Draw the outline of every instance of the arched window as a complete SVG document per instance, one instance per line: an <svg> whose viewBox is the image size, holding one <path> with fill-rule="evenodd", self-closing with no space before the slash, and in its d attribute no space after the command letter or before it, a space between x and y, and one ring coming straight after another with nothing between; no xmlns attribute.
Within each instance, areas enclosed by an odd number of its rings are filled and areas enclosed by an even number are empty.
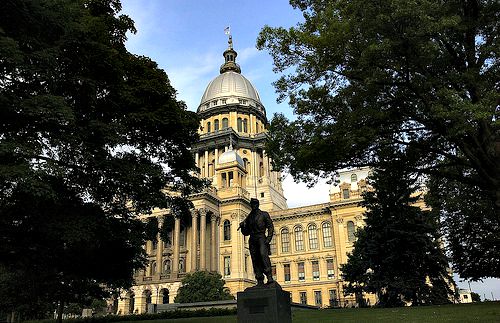
<svg viewBox="0 0 500 323"><path fill-rule="evenodd" d="M318 243L317 228L315 224L311 224L308 228L309 242L309 248L312 249L317 249L318 247Z"/></svg>
<svg viewBox="0 0 500 323"><path fill-rule="evenodd" d="M246 133L248 132L248 128L247 119L244 119L243 122L243 132Z"/></svg>
<svg viewBox="0 0 500 323"><path fill-rule="evenodd" d="M276 241L275 236L274 234L270 242L270 249L271 255L275 255L276 253Z"/></svg>
<svg viewBox="0 0 500 323"><path fill-rule="evenodd" d="M351 182L357 182L357 175L356 174L352 174L351 177Z"/></svg>
<svg viewBox="0 0 500 323"><path fill-rule="evenodd" d="M214 131L218 131L219 129L219 121L217 118L214 122Z"/></svg>
<svg viewBox="0 0 500 323"><path fill-rule="evenodd" d="M211 123L209 122L207 122L207 133L210 133L211 131Z"/></svg>
<svg viewBox="0 0 500 323"><path fill-rule="evenodd" d="M231 234L230 229L231 231L231 225L229 220L225 220L223 224L223 231L224 241L232 240L231 239Z"/></svg>
<svg viewBox="0 0 500 323"><path fill-rule="evenodd" d="M250 164L247 158L243 158L245 169L248 173L250 176Z"/></svg>
<svg viewBox="0 0 500 323"><path fill-rule="evenodd" d="M332 235L331 226L330 222L324 222L322 225L323 241L324 247L332 247L333 244L332 239Z"/></svg>
<svg viewBox="0 0 500 323"><path fill-rule="evenodd" d="M228 120L227 118L223 118L222 121L222 129L224 129L228 128Z"/></svg>
<svg viewBox="0 0 500 323"><path fill-rule="evenodd" d="M164 272L166 273L170 273L171 271L171 261L172 260L168 259L164 261Z"/></svg>
<svg viewBox="0 0 500 323"><path fill-rule="evenodd" d="M152 261L154 262L151 262L151 275L155 275L157 271L156 267L157 268L156 262Z"/></svg>
<svg viewBox="0 0 500 323"><path fill-rule="evenodd" d="M294 230L295 236L295 245L296 251L300 251L304 250L303 235L303 230L301 226L297 226Z"/></svg>
<svg viewBox="0 0 500 323"><path fill-rule="evenodd" d="M354 242L355 238L355 226L353 221L349 221L348 220L347 225L348 241L350 242Z"/></svg>
<svg viewBox="0 0 500 323"><path fill-rule="evenodd" d="M163 289L161 293L162 297L162 304L168 304L169 302L169 290L167 289Z"/></svg>
<svg viewBox="0 0 500 323"><path fill-rule="evenodd" d="M243 119L239 118L237 120L237 130L238 132L242 132L243 127L242 126L242 120Z"/></svg>
<svg viewBox="0 0 500 323"><path fill-rule="evenodd" d="M285 228L281 230L281 236L282 248L282 252L284 252L285 253L290 251L290 245L289 234L289 230L286 228Z"/></svg>
<svg viewBox="0 0 500 323"><path fill-rule="evenodd" d="M179 260L179 272L182 272L180 273L184 272L185 268L184 267L184 259L182 258L180 259Z"/></svg>

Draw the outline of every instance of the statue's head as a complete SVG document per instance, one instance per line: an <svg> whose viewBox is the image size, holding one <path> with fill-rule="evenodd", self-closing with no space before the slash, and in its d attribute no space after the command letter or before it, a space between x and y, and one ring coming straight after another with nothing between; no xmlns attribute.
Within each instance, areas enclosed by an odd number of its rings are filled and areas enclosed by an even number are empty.
<svg viewBox="0 0 500 323"><path fill-rule="evenodd" d="M251 198L250 203L250 207L251 205L252 210L257 210L259 208L259 204L260 204L258 199L255 198Z"/></svg>

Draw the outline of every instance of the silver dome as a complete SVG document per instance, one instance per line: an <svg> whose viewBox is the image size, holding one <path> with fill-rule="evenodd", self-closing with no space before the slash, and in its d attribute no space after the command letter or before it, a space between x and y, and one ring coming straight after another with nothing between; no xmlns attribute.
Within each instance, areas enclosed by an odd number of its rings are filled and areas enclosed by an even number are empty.
<svg viewBox="0 0 500 323"><path fill-rule="evenodd" d="M258 105L262 106L258 92L251 83L251 82L242 75L233 71L228 71L219 75L209 83L201 99L200 108L207 103L209 104L216 99L226 99L229 103L239 103L238 99L246 99L250 101L254 101L254 105ZM233 102L229 102L232 98ZM198 110L204 110L203 108Z"/></svg>
<svg viewBox="0 0 500 323"><path fill-rule="evenodd" d="M244 162L237 152L233 150L230 148L229 150L225 152L221 155L219 157L218 163L221 164L231 163L235 161L243 168L245 168Z"/></svg>

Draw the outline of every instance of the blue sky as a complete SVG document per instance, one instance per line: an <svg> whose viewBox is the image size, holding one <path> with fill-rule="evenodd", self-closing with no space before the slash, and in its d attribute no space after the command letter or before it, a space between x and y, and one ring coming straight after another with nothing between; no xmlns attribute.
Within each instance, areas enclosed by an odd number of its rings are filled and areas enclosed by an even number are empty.
<svg viewBox="0 0 500 323"><path fill-rule="evenodd" d="M130 36L126 44L129 52L150 57L167 73L173 86L178 90L178 99L185 101L190 111L196 111L206 85L219 74L219 68L223 61L222 53L227 47L227 37L224 33L224 28L230 25L233 38L234 48L238 53L237 62L241 66L242 74L250 80L257 89L266 108L268 118L278 111L292 117L292 111L286 103L277 104L275 91L271 83L279 77L272 70L272 61L267 52L260 52L255 47L257 36L264 25L288 27L293 26L302 19L301 12L292 8L286 0L254 1L235 0L231 1L213 0L122 0L123 12L134 20L138 33ZM289 207L327 202L329 198L329 186L323 182L308 190L305 184L296 183L287 175L283 184ZM500 299L500 279L488 279L481 283L471 283L472 290L491 299L492 291L495 299ZM458 282L459 287L468 288L467 282Z"/></svg>

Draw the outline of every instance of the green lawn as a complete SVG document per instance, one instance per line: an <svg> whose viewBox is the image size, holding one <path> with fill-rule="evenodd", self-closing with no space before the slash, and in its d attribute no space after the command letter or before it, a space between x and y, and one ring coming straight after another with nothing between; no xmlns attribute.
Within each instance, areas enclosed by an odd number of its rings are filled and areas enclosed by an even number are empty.
<svg viewBox="0 0 500 323"><path fill-rule="evenodd" d="M359 309L334 309L311 311L296 311L292 314L294 323L341 322L361 322L365 323L378 322L403 322L407 323L416 322L420 323L425 322L433 323L446 322L479 322L483 323L494 322L500 323L500 302L492 302L488 303L452 305L382 309L377 308ZM236 316L192 318L166 320L144 321L135 321L126 323L152 323L173 322L186 323L190 322L197 323L226 323L237 322Z"/></svg>

